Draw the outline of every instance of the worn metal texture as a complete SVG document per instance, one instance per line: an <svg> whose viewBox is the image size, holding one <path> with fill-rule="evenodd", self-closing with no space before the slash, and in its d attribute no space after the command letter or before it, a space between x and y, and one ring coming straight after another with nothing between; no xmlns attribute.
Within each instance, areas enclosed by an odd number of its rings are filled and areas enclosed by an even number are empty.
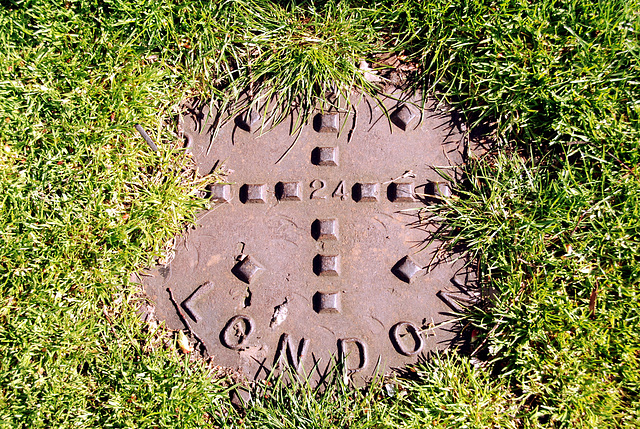
<svg viewBox="0 0 640 429"><path fill-rule="evenodd" d="M319 113L298 133L290 134L296 117L264 133L271 126L263 121L264 113L243 112L221 129L213 141L210 134L216 116L194 104L182 123L186 138L201 173L223 164L228 172L227 183L211 186L213 209L200 215L197 227L178 239L174 258L169 265L153 267L142 277L146 293L155 304L156 317L172 328L184 328L166 290L171 288L190 325L217 364L238 368L250 378L264 378L272 368L290 367L319 381L333 364L341 359L350 374L359 380L416 362L420 355L449 346L456 336L455 323L449 323L452 309L475 298L463 290L467 275L463 262L452 255L435 254L438 242L426 247L431 231L421 221L425 202L434 195L450 195L450 187L434 168L447 169L462 163L463 138L448 116L438 111L433 103L400 103L390 98L384 100L387 112L375 101L364 99L351 112Z"/></svg>

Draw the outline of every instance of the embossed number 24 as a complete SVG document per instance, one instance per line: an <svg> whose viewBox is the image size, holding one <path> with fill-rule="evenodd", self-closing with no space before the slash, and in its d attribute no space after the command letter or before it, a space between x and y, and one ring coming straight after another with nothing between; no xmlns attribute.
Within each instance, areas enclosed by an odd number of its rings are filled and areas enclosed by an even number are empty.
<svg viewBox="0 0 640 429"><path fill-rule="evenodd" d="M323 195L325 189L327 185L326 181L319 179L315 179L310 183L310 187L312 191L310 195L310 199L326 199L326 195ZM346 186L344 181L340 181L339 183L331 195L334 198L338 198L344 200L348 198L348 194L346 190Z"/></svg>

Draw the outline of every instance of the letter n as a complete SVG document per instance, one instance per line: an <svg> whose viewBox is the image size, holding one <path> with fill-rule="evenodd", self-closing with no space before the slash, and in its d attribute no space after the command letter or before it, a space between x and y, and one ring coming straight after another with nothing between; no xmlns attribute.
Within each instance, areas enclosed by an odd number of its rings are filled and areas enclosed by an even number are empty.
<svg viewBox="0 0 640 429"><path fill-rule="evenodd" d="M287 363L293 367L297 373L300 371L302 365L302 361L306 355L309 343L309 340L302 338L299 344L297 352L295 351L290 336L284 332L280 338L274 361L274 366L283 363Z"/></svg>

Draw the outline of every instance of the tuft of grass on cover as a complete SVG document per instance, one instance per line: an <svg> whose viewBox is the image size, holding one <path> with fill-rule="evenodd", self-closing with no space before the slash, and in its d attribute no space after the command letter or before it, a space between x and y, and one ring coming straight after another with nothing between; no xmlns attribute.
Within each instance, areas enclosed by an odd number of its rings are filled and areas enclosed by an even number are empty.
<svg viewBox="0 0 640 429"><path fill-rule="evenodd" d="M541 424L559 426L570 422L584 427L630 425L638 418L638 352L640 348L635 321L639 315L637 279L640 272L638 261L638 180L612 182L575 177L580 172L575 163L564 162L561 169L551 169L545 165L531 166L519 157L499 155L492 166L475 161L469 168L474 179L466 190L460 190L466 201L452 201L450 207L442 208L439 214L450 228L450 240L467 243L480 261L486 285L496 289L492 305L487 311L472 313L470 321L485 332L488 347L486 358L492 360L498 379L508 380L526 396L528 413L539 417ZM605 169L604 174L616 174Z"/></svg>
<svg viewBox="0 0 640 429"><path fill-rule="evenodd" d="M324 428L343 427L358 428L391 427L396 409L395 404L386 400L390 396L382 394L383 380L377 378L368 386L356 389L349 385L344 368L338 364L328 375L326 384L320 389L314 388L309 381L291 371L268 379L258 383L253 392L254 396L243 417L243 422L249 427L257 426L265 428ZM292 383L285 382L287 379L296 381Z"/></svg>
<svg viewBox="0 0 640 429"><path fill-rule="evenodd" d="M248 91L250 105L257 109L265 106L272 111L271 120L277 124L294 111L301 114L300 123L304 122L319 104L334 105L342 100L332 101L332 94L349 100L353 87L368 93L376 92L373 83L367 80L363 71L359 69L360 61L371 57L372 53L382 48L376 22L370 19L376 14L375 7L356 7L348 2L326 2L321 5L297 5L294 1L279 8L270 2L248 1L235 1L224 12L235 18L230 25L237 42L233 56L235 67L229 78L228 93L240 98L242 91ZM344 109L348 106L333 106Z"/></svg>
<svg viewBox="0 0 640 429"><path fill-rule="evenodd" d="M460 2L422 8L421 21L411 21L418 32L411 41L414 55L426 64L425 83L436 86L451 103L463 108L471 122L492 128L497 143L510 147L508 151L470 161L456 198L433 210L448 229L444 237L452 244L466 244L470 256L479 260L484 284L496 292L491 307L471 314L470 323L485 332L486 358L491 361L497 380L506 380L526 397L521 413L543 426L616 427L638 425L639 316L640 238L638 157L639 57L637 4L625 2L575 3L542 2L530 5L505 1L489 4Z"/></svg>
<svg viewBox="0 0 640 429"><path fill-rule="evenodd" d="M405 376L398 378L376 378L366 387L357 388L347 385L343 367L335 369L328 384L319 390L314 389L304 379L287 386L280 377L259 383L249 406L242 417L242 421L249 427L274 428L332 428L336 427L365 428L483 427L512 428L535 424L535 419L520 414L525 399L514 394L506 380L493 380L487 369L474 364L467 358L451 353L431 356L429 360L409 368Z"/></svg>

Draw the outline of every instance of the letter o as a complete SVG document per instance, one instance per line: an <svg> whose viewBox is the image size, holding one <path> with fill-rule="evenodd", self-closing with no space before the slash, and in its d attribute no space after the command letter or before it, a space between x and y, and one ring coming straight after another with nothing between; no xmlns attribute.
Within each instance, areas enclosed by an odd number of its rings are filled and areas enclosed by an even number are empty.
<svg viewBox="0 0 640 429"><path fill-rule="evenodd" d="M424 341L418 328L413 323L406 321L402 321L391 327L390 336L391 340L396 350L401 354L407 356L413 356L421 352L424 346ZM410 333L413 338L415 345L412 350L407 348L400 338L400 330L404 327L408 333Z"/></svg>
<svg viewBox="0 0 640 429"><path fill-rule="evenodd" d="M242 315L236 315L229 320L220 334L220 340L223 346L235 350L242 349L247 340L254 330L255 326L253 319L248 316ZM239 323L237 322L242 322L245 331L243 332L236 343L230 342L229 339L229 331Z"/></svg>

